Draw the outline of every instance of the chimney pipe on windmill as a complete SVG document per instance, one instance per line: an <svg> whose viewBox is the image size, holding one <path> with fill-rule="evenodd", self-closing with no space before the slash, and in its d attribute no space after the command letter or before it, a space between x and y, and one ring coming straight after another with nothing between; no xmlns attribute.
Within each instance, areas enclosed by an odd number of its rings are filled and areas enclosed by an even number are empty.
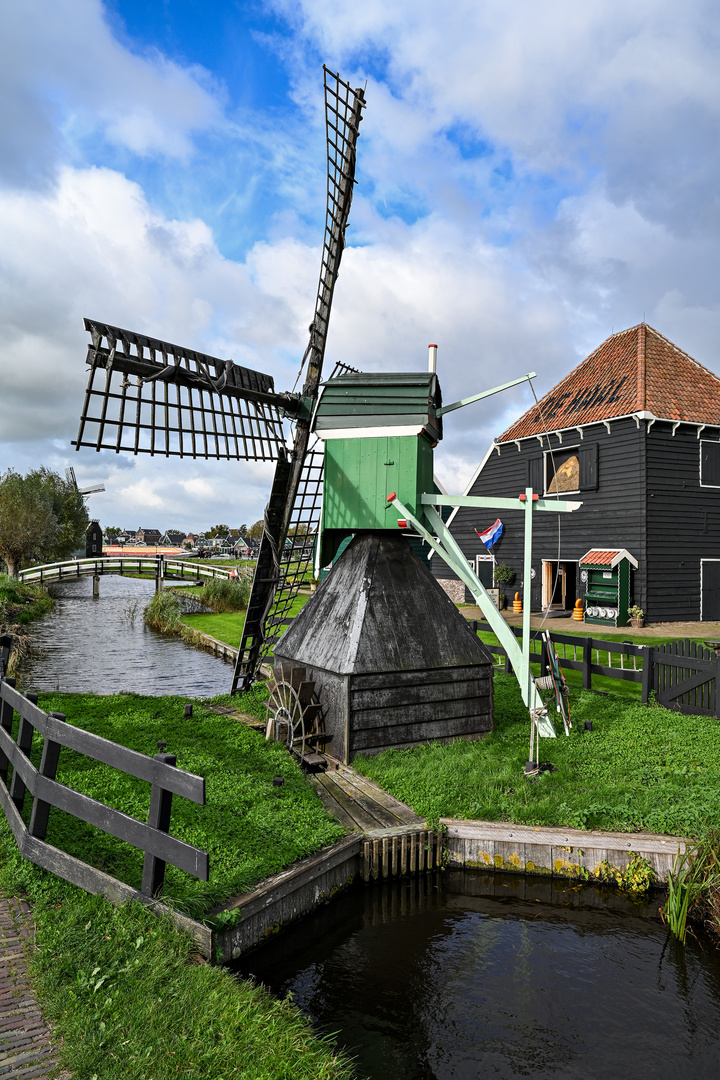
<svg viewBox="0 0 720 1080"><path fill-rule="evenodd" d="M437 361L437 344L431 344L427 347L429 352L428 359L428 371L432 373L436 373Z"/></svg>

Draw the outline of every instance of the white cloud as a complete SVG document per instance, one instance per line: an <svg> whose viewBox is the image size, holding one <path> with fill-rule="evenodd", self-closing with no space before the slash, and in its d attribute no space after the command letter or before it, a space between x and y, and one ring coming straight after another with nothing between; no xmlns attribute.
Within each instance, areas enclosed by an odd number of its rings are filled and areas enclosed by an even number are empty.
<svg viewBox="0 0 720 1080"><path fill-rule="evenodd" d="M11 181L36 184L39 179L53 180L55 158L83 138L97 134L140 155L167 155L185 160L192 151L192 133L219 124L222 115L217 93L207 73L198 68L184 69L153 51L141 56L120 45L108 26L100 0L25 0L0 5L0 94L3 104L0 128L0 174Z"/></svg>

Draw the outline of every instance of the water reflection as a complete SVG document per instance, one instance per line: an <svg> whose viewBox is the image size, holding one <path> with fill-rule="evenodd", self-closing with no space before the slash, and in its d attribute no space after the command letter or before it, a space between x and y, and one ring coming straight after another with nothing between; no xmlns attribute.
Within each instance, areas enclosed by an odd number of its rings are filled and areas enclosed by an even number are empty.
<svg viewBox="0 0 720 1080"><path fill-rule="evenodd" d="M685 952L669 943L657 915L658 899L637 905L601 889L560 886L544 880L452 871L434 878L355 890L242 962L240 974L253 974L281 996L291 992L296 1003L322 1030L338 1032L339 1041L358 1057L357 1076L377 1080L475 1080L478 1076L552 1078L556 1080L614 1077L709 1080L720 1075L720 960L716 950L691 943Z"/></svg>
<svg viewBox="0 0 720 1080"><path fill-rule="evenodd" d="M33 655L18 673L25 689L107 693L130 691L153 695L177 694L200 697L229 692L232 675L231 665L214 656L187 645L179 638L165 637L152 631L143 624L142 611L154 594L154 581L107 575L101 578L99 599L92 596L92 579L88 577L53 584L48 587L56 601L53 612L32 625Z"/></svg>

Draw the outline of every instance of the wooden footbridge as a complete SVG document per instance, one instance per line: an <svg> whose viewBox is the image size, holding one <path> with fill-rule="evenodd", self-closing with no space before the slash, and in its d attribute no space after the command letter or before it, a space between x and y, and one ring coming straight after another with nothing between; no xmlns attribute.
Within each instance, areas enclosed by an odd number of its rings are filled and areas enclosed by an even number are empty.
<svg viewBox="0 0 720 1080"><path fill-rule="evenodd" d="M186 580L188 584L203 579L228 579L233 571L229 568L155 556L150 557L121 555L77 559L36 566L19 571L18 578L21 582L31 584L44 584L55 581L90 576L96 579L105 575L152 576L161 584L166 580Z"/></svg>

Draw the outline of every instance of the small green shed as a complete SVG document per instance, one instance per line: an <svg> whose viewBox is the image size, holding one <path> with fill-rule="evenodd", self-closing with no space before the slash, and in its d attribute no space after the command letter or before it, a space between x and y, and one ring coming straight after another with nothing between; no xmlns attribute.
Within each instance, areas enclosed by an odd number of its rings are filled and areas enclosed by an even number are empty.
<svg viewBox="0 0 720 1080"><path fill-rule="evenodd" d="M628 609L631 604L631 567L637 569L637 560L625 549L591 549L579 561L581 579L585 584L585 622L619 626L628 625L630 620Z"/></svg>
<svg viewBox="0 0 720 1080"><path fill-rule="evenodd" d="M434 372L418 373L383 373L342 375L325 383L316 413L314 429L324 444L324 484L320 565L325 566L333 559L344 539L362 532L397 528L397 512L386 499L394 491L403 503L422 520L423 511L418 502L418 492L433 491L433 448L442 437L442 420L436 414L442 403L439 382Z"/></svg>

